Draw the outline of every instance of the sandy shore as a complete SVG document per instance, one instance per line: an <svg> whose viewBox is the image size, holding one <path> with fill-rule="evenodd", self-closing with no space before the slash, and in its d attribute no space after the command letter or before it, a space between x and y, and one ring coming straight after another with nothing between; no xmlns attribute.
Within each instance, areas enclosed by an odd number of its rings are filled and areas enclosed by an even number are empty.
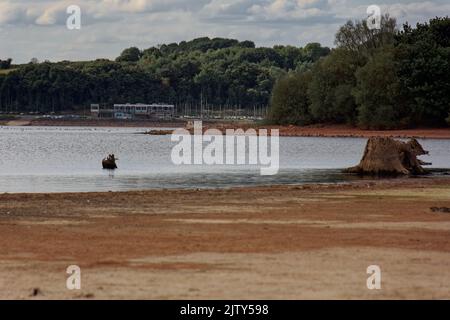
<svg viewBox="0 0 450 320"><path fill-rule="evenodd" d="M314 127L284 127L280 128L280 135L285 136L323 137L363 137L361 138L380 137L407 138L422 138L445 139L450 139L450 128L438 128L440 129L432 128L413 129L397 130L364 130L356 128L352 128L347 126L329 126L322 128L312 126Z"/></svg>
<svg viewBox="0 0 450 320"><path fill-rule="evenodd" d="M0 125L5 126L17 127L24 126L29 126L31 125L31 121L25 120L12 120L8 121L0 121Z"/></svg>
<svg viewBox="0 0 450 320"><path fill-rule="evenodd" d="M245 130L249 128L262 129L278 129L280 136L291 137L356 137L360 138L381 137L404 138L420 138L424 139L428 138L439 139L450 139L450 128L425 128L398 130L365 130L345 125L316 125L300 127L298 126L264 126L266 125L257 126L246 123L236 124L230 123L206 124L204 126L204 130L213 129L220 129L223 133L227 129L234 129L241 128Z"/></svg>
<svg viewBox="0 0 450 320"><path fill-rule="evenodd" d="M138 299L309 299L314 298L349 299L450 299L450 214L431 211L432 207L450 207L450 179L402 179L374 182L360 182L345 186L291 186L219 190L185 190L114 193L55 194L0 194L0 299L43 299L70 298L89 299L125 298ZM66 268L70 265L80 265L82 272L82 291L66 290ZM369 265L380 265L382 272L382 290L368 291L366 270Z"/></svg>
<svg viewBox="0 0 450 320"><path fill-rule="evenodd" d="M31 126L54 127L118 127L141 128L149 127L150 128L176 128L185 126L186 122L182 121L171 121L137 120L135 121L131 120L123 121L125 120L95 119L76 119L72 120L46 119L17 119L19 120L4 121L0 121L0 125L5 126Z"/></svg>

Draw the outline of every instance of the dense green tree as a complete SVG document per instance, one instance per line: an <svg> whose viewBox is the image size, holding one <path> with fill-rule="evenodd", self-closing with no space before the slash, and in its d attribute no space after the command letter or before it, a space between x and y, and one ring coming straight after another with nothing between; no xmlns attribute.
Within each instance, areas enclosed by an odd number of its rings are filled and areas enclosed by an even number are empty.
<svg viewBox="0 0 450 320"><path fill-rule="evenodd" d="M312 72L311 82L308 93L311 104L310 109L313 117L316 122L349 123L354 123L356 116L356 104L352 95L351 91L356 82L355 73L358 68L364 64L362 59L357 56L353 55L348 51L343 49L336 49L328 56L319 62L313 67Z"/></svg>
<svg viewBox="0 0 450 320"><path fill-rule="evenodd" d="M274 88L269 116L270 121L280 124L293 124L302 125L309 124L312 119L309 108L310 103L307 92L311 79L311 72L309 71L302 73L293 72L278 80Z"/></svg>
<svg viewBox="0 0 450 320"><path fill-rule="evenodd" d="M405 100L401 93L401 85L397 74L398 66L395 56L395 49L385 47L373 56L366 65L358 69L356 73L357 84L353 91L358 107L358 123L362 128L385 129L390 129L409 125L410 120L407 105L405 105Z"/></svg>
<svg viewBox="0 0 450 320"><path fill-rule="evenodd" d="M304 56L308 62L315 62L319 60L321 58L326 56L330 53L330 49L327 47L322 47L320 43L308 43L303 50L304 52Z"/></svg>
<svg viewBox="0 0 450 320"><path fill-rule="evenodd" d="M116 60L118 62L138 62L140 59L142 55L141 51L136 47L130 47L132 48L125 49L121 54Z"/></svg>
<svg viewBox="0 0 450 320"><path fill-rule="evenodd" d="M11 66L12 60L13 59L9 58L5 60L1 60L0 58L0 70L5 70L10 68Z"/></svg>
<svg viewBox="0 0 450 320"><path fill-rule="evenodd" d="M381 16L380 29L371 29L368 27L367 20L357 21L349 21L339 29L336 35L335 42L336 46L351 52L356 55L367 57L372 55L375 50L384 46L393 44L396 32L397 32L396 24L396 20L388 15Z"/></svg>
<svg viewBox="0 0 450 320"><path fill-rule="evenodd" d="M441 126L450 122L450 23L449 17L432 19L429 23L419 24L414 28L406 24L401 32L397 30L395 20L386 15L381 18L381 29L371 30L365 21L350 21L340 28L336 35L337 48L324 58L312 63L304 59L297 66L298 72L311 71L310 82L307 87L308 107L311 123L353 123L365 128L395 128L422 125L434 125ZM296 109L290 104L300 95L285 88L288 82L295 89L295 80L291 78L279 82L282 89L273 90L271 117L278 123L298 123L298 114L294 112L290 115L286 110ZM277 96L281 94L292 94L291 98ZM305 53L309 51L308 46L302 49ZM306 110L303 104L301 109Z"/></svg>

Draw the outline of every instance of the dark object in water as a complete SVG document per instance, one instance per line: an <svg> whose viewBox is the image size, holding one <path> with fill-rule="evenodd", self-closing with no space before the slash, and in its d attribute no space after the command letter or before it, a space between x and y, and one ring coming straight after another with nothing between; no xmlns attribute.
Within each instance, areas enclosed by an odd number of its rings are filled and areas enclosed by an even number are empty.
<svg viewBox="0 0 450 320"><path fill-rule="evenodd" d="M346 173L353 173L371 175L423 175L429 172L421 166L430 164L417 159L418 156L430 154L424 150L416 139L412 139L408 142L398 141L388 137L378 137L369 139L364 154L363 158L358 166L345 170Z"/></svg>
<svg viewBox="0 0 450 320"><path fill-rule="evenodd" d="M44 294L42 292L40 289L41 288L33 288L31 293L30 296L32 297L36 297Z"/></svg>
<svg viewBox="0 0 450 320"><path fill-rule="evenodd" d="M431 210L432 212L437 213L450 213L450 208L446 207L432 207Z"/></svg>
<svg viewBox="0 0 450 320"><path fill-rule="evenodd" d="M116 162L118 159L117 160L113 154L111 156L110 154L107 158L103 159L102 163L103 169L105 169L114 170L118 168Z"/></svg>

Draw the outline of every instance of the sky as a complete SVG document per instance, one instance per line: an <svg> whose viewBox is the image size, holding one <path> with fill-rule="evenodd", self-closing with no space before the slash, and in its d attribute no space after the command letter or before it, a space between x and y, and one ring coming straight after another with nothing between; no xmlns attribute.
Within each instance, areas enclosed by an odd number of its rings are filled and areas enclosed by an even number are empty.
<svg viewBox="0 0 450 320"><path fill-rule="evenodd" d="M436 16L446 16L450 14L450 0L250 0L62 0L58 1L40 0L0 0L0 59L13 58L15 63L25 63L36 57L39 61L48 60L52 61L71 60L76 61L102 58L115 59L124 48L135 46L143 49L165 43L178 42L204 36L213 37L222 37L253 41L259 46L288 45L303 46L311 42L318 42L332 48L336 31L345 21L366 18L368 5L378 5L383 13L387 13L396 18L400 24L407 22L414 25L418 22L424 22ZM70 15L66 9L73 4L81 8L81 28L73 30L67 28L66 22Z"/></svg>

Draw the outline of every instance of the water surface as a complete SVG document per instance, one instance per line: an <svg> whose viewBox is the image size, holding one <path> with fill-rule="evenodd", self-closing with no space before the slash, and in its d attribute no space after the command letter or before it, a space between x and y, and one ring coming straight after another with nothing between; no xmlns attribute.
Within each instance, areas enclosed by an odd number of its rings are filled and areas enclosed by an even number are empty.
<svg viewBox="0 0 450 320"><path fill-rule="evenodd" d="M351 138L324 138L280 137L280 173L274 176L261 176L258 168L250 166L174 166L170 158L172 147L176 144L170 140L170 136L153 136L140 134L149 128L36 127L0 127L0 192L77 192L137 190L161 188L211 188L258 185L345 182L359 178L354 176L341 174L341 169L357 164L361 158L367 139ZM433 162L433 168L450 168L450 140L425 139L420 141L425 148L431 152L431 157L424 156L424 160ZM101 169L101 161L108 153L115 153L119 160L119 169L113 172Z"/></svg>

